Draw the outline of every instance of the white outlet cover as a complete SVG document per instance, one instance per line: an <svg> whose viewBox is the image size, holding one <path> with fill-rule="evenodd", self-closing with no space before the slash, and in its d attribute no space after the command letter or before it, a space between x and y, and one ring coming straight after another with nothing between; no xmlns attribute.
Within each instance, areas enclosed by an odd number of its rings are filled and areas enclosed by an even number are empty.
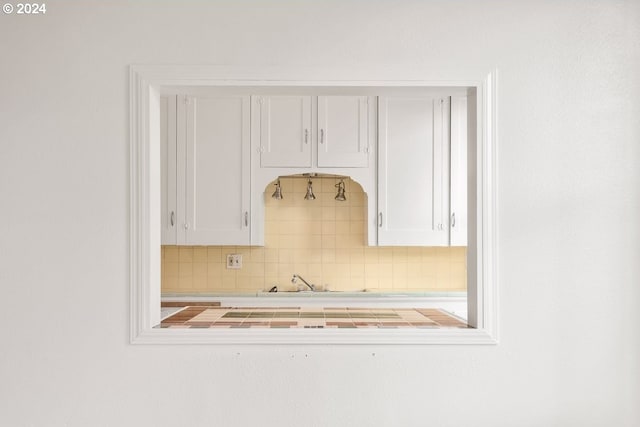
<svg viewBox="0 0 640 427"><path fill-rule="evenodd" d="M229 269L241 269L242 267L242 255L240 254L227 254L226 261L226 268Z"/></svg>

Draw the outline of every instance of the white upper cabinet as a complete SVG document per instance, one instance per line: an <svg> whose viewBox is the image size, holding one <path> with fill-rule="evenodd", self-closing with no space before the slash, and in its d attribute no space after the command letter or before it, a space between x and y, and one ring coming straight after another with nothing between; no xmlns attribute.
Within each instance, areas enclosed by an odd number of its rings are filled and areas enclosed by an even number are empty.
<svg viewBox="0 0 640 427"><path fill-rule="evenodd" d="M250 238L250 96L225 96L201 96L184 98L184 103L178 102L178 119L185 117L184 132L178 132L178 159L185 159L178 162L178 202L185 207L178 215L179 229L177 243L191 245L249 245ZM186 114L181 114L181 108L186 108Z"/></svg>
<svg viewBox="0 0 640 427"><path fill-rule="evenodd" d="M369 138L368 134L369 96L318 96L318 132L317 136L318 146L318 167L367 167L369 163Z"/></svg>
<svg viewBox="0 0 640 427"><path fill-rule="evenodd" d="M369 127L369 103L375 97L361 96L313 96L280 95L276 96L252 96L254 128L254 137L257 141L261 168L310 168L314 166L323 168L368 167L370 146ZM317 161L312 155L317 152Z"/></svg>
<svg viewBox="0 0 640 427"><path fill-rule="evenodd" d="M231 89L192 94L161 97L161 168L162 172L161 229L162 245L264 245L264 201L266 188L276 177L304 173L322 173L349 176L367 192L367 240L370 245L391 246L467 246L467 99L463 92L393 90L388 88L341 92L340 88L301 88L301 94L292 94L295 89L257 88L254 94L246 89L236 92Z"/></svg>
<svg viewBox="0 0 640 427"><path fill-rule="evenodd" d="M177 153L176 138L176 105L177 101L176 96L167 96L160 99L160 120L161 126L160 131L161 151L160 150L161 161L161 243L167 245L175 245L177 241L177 199L176 172L176 157Z"/></svg>
<svg viewBox="0 0 640 427"><path fill-rule="evenodd" d="M449 246L449 120L450 102L448 97L419 96L387 96L379 98L378 167L378 245L423 246Z"/></svg>
<svg viewBox="0 0 640 427"><path fill-rule="evenodd" d="M349 176L360 185L367 194L367 213L376 213L376 163L375 159L376 135L376 98L374 90L361 90L334 88L278 88L260 87L251 96L251 204L252 208L251 245L264 245L264 208L265 189L280 176L304 174L326 174ZM367 229L367 243L376 245L376 228L370 225ZM268 197L273 190L270 186Z"/></svg>
<svg viewBox="0 0 640 427"><path fill-rule="evenodd" d="M311 96L252 96L253 108L259 121L259 148L261 155L260 167L311 167L311 127L312 123L311 116Z"/></svg>

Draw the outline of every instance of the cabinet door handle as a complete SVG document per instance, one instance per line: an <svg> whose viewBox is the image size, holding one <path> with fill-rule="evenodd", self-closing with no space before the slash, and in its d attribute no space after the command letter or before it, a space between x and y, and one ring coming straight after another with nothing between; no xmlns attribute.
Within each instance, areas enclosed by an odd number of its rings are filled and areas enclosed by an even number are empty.
<svg viewBox="0 0 640 427"><path fill-rule="evenodd" d="M305 129L304 136L304 141L306 145L308 142L308 133L309 133L308 129Z"/></svg>
<svg viewBox="0 0 640 427"><path fill-rule="evenodd" d="M324 143L324 130L322 129L320 129L320 142L321 144Z"/></svg>
<svg viewBox="0 0 640 427"><path fill-rule="evenodd" d="M451 226L452 228L455 227L455 222L456 224L455 217L455 213L456 212L452 213Z"/></svg>
<svg viewBox="0 0 640 427"><path fill-rule="evenodd" d="M172 211L170 215L170 224L173 228L174 224L174 211Z"/></svg>
<svg viewBox="0 0 640 427"><path fill-rule="evenodd" d="M245 211L244 216L244 222L245 226L248 226L248 211Z"/></svg>
<svg viewBox="0 0 640 427"><path fill-rule="evenodd" d="M188 230L190 226L188 222L187 222L185 223L184 224L184 229L187 230Z"/></svg>
<svg viewBox="0 0 640 427"><path fill-rule="evenodd" d="M379 212L378 225L380 227L382 227L383 221L383 216L382 212Z"/></svg>

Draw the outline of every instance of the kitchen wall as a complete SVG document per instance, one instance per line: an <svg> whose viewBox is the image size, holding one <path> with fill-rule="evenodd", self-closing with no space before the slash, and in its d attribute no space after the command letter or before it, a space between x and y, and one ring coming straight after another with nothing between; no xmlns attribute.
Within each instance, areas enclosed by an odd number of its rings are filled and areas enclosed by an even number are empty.
<svg viewBox="0 0 640 427"><path fill-rule="evenodd" d="M302 178L283 178L280 183L285 198L278 200L271 198L274 188L271 184L265 191L265 247L196 246L192 247L162 246L162 292L167 293L242 293L268 290L276 284L280 290L296 289L291 283L292 274L297 273L320 288L338 291L411 292L436 291L466 291L466 247L366 247L366 195L360 185L350 179L345 180L347 201L335 201L337 178L313 178L315 200L305 200L307 181ZM243 255L243 266L241 270L226 269L226 254Z"/></svg>
<svg viewBox="0 0 640 427"><path fill-rule="evenodd" d="M0 294L4 303L0 312L0 425L33 427L138 426L327 426L632 427L640 425L640 309L640 167L640 51L640 2L628 0L505 1L499 0L340 0L84 1L48 0L46 15L0 14ZM458 78L470 71L481 73L498 68L497 258L500 344L491 346L129 345L130 318L129 233L129 63L146 64L223 64L284 70L305 66L315 75L348 69L351 79L419 79L423 76Z"/></svg>

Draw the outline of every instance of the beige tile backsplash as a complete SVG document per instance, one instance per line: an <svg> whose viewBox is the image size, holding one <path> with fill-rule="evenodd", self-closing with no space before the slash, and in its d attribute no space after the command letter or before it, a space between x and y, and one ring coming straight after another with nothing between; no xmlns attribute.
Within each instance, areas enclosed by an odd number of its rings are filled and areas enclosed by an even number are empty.
<svg viewBox="0 0 640 427"><path fill-rule="evenodd" d="M282 178L281 184L284 197L281 201L271 198L274 187L270 185L265 192L265 247L237 246L162 246L162 293L237 293L267 290L276 284L280 290L294 289L290 279L295 272L321 288L339 291L352 291L361 290L385 292L438 291L466 291L466 247L366 247L365 194L357 183L346 179L346 202L335 201L337 179L331 178L314 178L313 185L316 200L304 200L306 180L302 178ZM238 270L226 269L226 254L243 254L243 268Z"/></svg>

